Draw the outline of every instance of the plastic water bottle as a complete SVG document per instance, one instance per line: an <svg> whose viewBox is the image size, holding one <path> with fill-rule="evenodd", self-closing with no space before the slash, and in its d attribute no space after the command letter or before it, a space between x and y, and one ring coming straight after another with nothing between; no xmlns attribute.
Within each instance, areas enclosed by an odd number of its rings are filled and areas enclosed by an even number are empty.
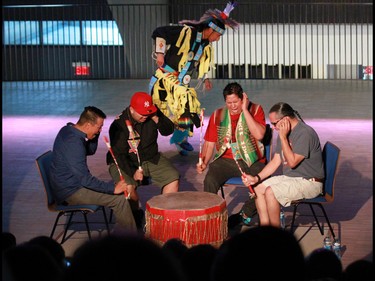
<svg viewBox="0 0 375 281"><path fill-rule="evenodd" d="M329 234L328 232L324 239L323 245L323 249L324 248L328 250L332 251L332 240Z"/></svg>
<svg viewBox="0 0 375 281"><path fill-rule="evenodd" d="M285 230L285 214L282 208L280 211L280 223L281 229Z"/></svg>
<svg viewBox="0 0 375 281"><path fill-rule="evenodd" d="M333 243L333 250L336 255L340 260L341 258L341 245L340 240L336 238Z"/></svg>

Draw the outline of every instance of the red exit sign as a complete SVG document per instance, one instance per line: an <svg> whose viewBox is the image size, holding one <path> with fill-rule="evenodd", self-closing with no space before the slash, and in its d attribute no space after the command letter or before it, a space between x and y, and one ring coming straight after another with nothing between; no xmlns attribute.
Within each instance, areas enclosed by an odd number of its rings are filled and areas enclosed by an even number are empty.
<svg viewBox="0 0 375 281"><path fill-rule="evenodd" d="M90 63L88 62L73 62L72 65L74 69L74 74L78 76L86 76L90 75Z"/></svg>

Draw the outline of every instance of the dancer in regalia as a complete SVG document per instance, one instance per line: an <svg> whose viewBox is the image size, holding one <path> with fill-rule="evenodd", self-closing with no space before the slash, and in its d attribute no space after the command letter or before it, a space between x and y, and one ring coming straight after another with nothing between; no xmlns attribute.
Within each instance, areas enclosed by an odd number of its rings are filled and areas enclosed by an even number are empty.
<svg viewBox="0 0 375 281"><path fill-rule="evenodd" d="M155 29L152 36L155 42L155 47L153 55L158 67L150 82L150 92L154 104L167 116L175 123L176 128L170 140L171 144L175 144L178 150L181 155L186 155L194 149L188 141L188 137L193 136L193 126L200 127L200 121L201 105L198 99L196 89L190 86L190 82L192 78L198 78L200 82L203 81L205 90L210 90L212 86L211 82L208 78L208 73L213 63L213 52L211 43L219 40L224 33L227 26L234 29L240 25L234 20L229 17L230 12L235 8L236 2L230 1L223 11L216 9L210 9L206 11L199 21L193 20L184 20L179 22L180 25L172 26L163 26Z"/></svg>

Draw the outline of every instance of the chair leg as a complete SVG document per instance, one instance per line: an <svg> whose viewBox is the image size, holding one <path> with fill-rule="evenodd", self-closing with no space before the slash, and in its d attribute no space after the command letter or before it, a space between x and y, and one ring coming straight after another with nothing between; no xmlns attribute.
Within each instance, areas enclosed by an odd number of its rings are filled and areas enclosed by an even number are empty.
<svg viewBox="0 0 375 281"><path fill-rule="evenodd" d="M107 229L108 235L110 235L110 231L107 216L106 218L106 213L105 208L103 205L102 209L104 217L105 223Z"/></svg>
<svg viewBox="0 0 375 281"><path fill-rule="evenodd" d="M323 205L319 203L305 203L309 205L316 222L320 231L321 235L324 235L324 230L323 228L320 224L317 216L312 206L313 205L318 205L321 210L325 218L331 232L333 238L335 238L335 234L332 226L327 215ZM297 208L299 204L300 203L298 203L294 205L294 209L293 214L291 225L291 230L290 230L293 234L294 230L294 225L296 214Z"/></svg>
<svg viewBox="0 0 375 281"><path fill-rule="evenodd" d="M324 206L320 204L317 205L321 208L321 209L323 213L327 223L331 232L333 238L335 239L335 237L336 237L332 226L331 225L330 221L326 213Z"/></svg>
<svg viewBox="0 0 375 281"><path fill-rule="evenodd" d="M113 211L111 208L110 212L109 223L112 223Z"/></svg>
<svg viewBox="0 0 375 281"><path fill-rule="evenodd" d="M61 212L59 212L55 220L55 222L53 226L53 228L50 235L50 238L53 238L54 233L57 226L57 224L59 220L59 219L63 213Z"/></svg>
<svg viewBox="0 0 375 281"><path fill-rule="evenodd" d="M316 222L318 226L319 230L322 236L323 234L324 236L324 230L320 224L317 216L313 208L313 204L308 204L311 210L311 212L312 212ZM316 204L319 206L320 206L320 204Z"/></svg>
<svg viewBox="0 0 375 281"><path fill-rule="evenodd" d="M225 194L224 193L223 186L220 186L221 194L222 198L225 199Z"/></svg>
<svg viewBox="0 0 375 281"><path fill-rule="evenodd" d="M71 212L69 218L67 225L66 224L64 232L63 237L60 244L63 244L65 241L66 235L69 228L71 224L72 218L75 212ZM62 212L61 214L63 214Z"/></svg>
<svg viewBox="0 0 375 281"><path fill-rule="evenodd" d="M86 211L82 211L82 213L84 217L86 227L89 239L90 241L91 239L91 234L89 226L87 217L87 213Z"/></svg>
<svg viewBox="0 0 375 281"><path fill-rule="evenodd" d="M294 205L293 214L292 219L290 232L293 233L294 233L294 224L297 210L298 204L298 203Z"/></svg>

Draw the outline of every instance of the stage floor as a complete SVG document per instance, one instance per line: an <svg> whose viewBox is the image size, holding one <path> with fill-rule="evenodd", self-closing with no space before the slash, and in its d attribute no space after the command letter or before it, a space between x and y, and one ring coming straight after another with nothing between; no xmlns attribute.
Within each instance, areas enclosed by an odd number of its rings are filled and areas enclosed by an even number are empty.
<svg viewBox="0 0 375 281"><path fill-rule="evenodd" d="M102 109L108 115L101 135L108 135L108 129L111 122L129 103L131 95L137 91L148 91L148 80L100 80L102 81L30 82L2 83L3 141L2 230L12 232L20 243L39 235L49 235L56 215L47 210L45 195L35 163L35 158L52 147L54 139L59 129L68 122L76 122L85 105L93 105ZM358 259L373 259L373 96L373 81L349 80L237 80L248 94L250 100L263 106L266 116L271 106L277 102L283 101L288 103L301 114L302 118L318 132L322 145L327 141L335 143L341 150L335 188L335 201L325 207L336 234L342 240L343 252L342 262L344 267ZM188 157L181 157L173 146L169 144L169 137L160 137L160 149L176 166L181 174L180 191L203 191L203 182L204 174L198 175L194 168L198 160L199 140L199 129L191 140L195 150ZM306 255L314 249L322 246L323 237L312 223L313 219L299 218L301 223L295 233ZM235 80L213 80L214 86L212 91L199 94L202 105L205 109L205 125L213 110L224 105L222 90L227 83ZM101 142L96 154L88 158L91 171L95 176L104 180L110 179L105 160L107 149L105 143ZM229 215L239 211L248 194L245 188L229 186L225 188L227 206ZM72 255L76 247L88 239L84 228L78 227L71 237L63 246L67 255ZM161 193L158 188L150 185L139 187L142 209L149 199ZM94 235L105 235L102 224L92 228ZM291 220L291 209L286 208L286 221L288 226ZM58 227L56 235L61 235L63 229ZM329 228L324 222L325 232ZM95 215L93 219L101 219Z"/></svg>

